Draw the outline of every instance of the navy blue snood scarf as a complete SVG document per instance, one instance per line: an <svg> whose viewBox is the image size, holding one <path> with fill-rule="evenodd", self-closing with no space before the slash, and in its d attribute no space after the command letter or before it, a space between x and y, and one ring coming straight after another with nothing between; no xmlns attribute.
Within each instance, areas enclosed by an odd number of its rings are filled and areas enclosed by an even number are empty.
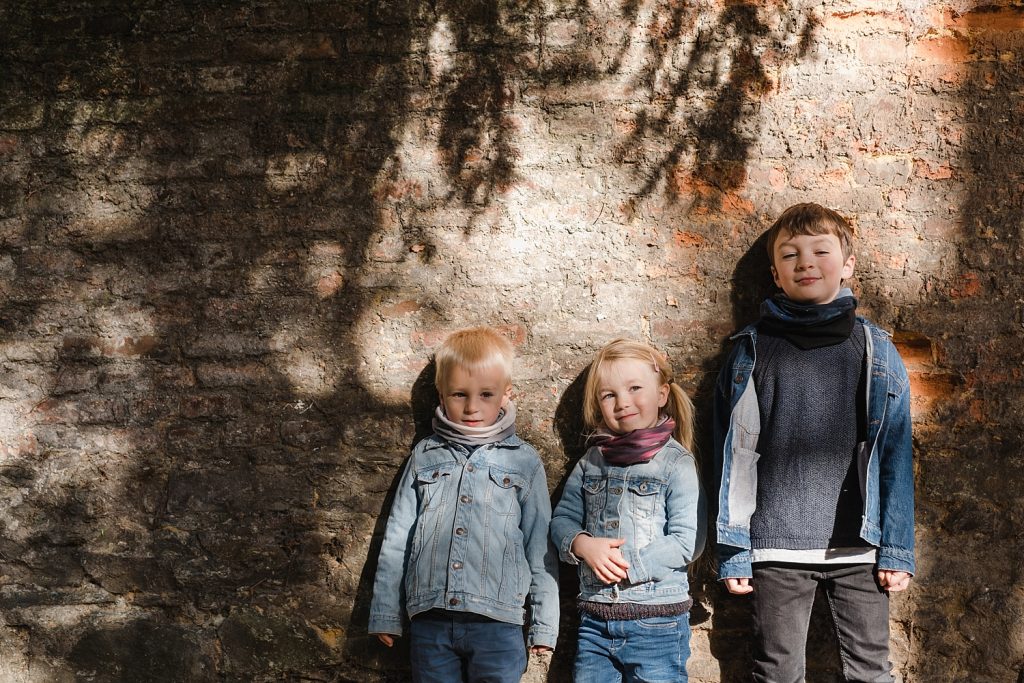
<svg viewBox="0 0 1024 683"><path fill-rule="evenodd" d="M825 304L799 304L781 292L765 300L761 306L761 317L757 325L759 331L786 339L801 349L805 350L824 347L840 343L848 338L852 332L856 317L857 300L849 288L842 288L833 302Z"/></svg>

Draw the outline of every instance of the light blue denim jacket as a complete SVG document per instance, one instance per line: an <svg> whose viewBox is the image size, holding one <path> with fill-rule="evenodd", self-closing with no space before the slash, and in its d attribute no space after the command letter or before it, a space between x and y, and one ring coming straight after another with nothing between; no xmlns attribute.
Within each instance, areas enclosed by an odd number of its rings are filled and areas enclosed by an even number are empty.
<svg viewBox="0 0 1024 683"><path fill-rule="evenodd" d="M580 600L609 603L619 602L665 604L684 602L689 598L687 567L701 552L705 543L706 503L693 455L672 438L666 445L647 463L619 466L607 464L597 447L590 448L578 462L566 482L562 496L554 511L551 524L551 537L563 562L579 565ZM585 562L581 562L570 550L573 540L583 532L595 537L624 538L626 542L620 549L629 566L627 579L613 585L602 583Z"/></svg>
<svg viewBox="0 0 1024 683"><path fill-rule="evenodd" d="M402 636L404 619L434 608L479 614L506 623L523 624L527 597L531 606L528 644L555 648L559 616L556 555L547 538L551 511L544 467L535 449L515 435L469 452L467 448L434 435L419 441L407 462L394 499L378 561L367 631Z"/></svg>
<svg viewBox="0 0 1024 683"><path fill-rule="evenodd" d="M914 572L914 498L909 381L906 370L888 334L859 316L856 320L865 327L867 387L867 440L859 450L857 465L863 502L862 521L859 534L862 539L878 548L878 569ZM736 343L718 378L714 402L714 444L719 483L716 531L720 579L751 577L750 520L756 506L757 490L757 445L760 432L760 415L753 377L755 358L756 327L752 324L733 337Z"/></svg>

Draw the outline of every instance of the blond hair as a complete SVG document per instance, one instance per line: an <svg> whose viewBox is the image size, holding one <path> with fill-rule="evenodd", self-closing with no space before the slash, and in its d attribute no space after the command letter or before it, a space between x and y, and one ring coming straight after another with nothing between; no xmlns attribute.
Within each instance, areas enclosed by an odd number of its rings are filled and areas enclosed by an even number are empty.
<svg viewBox="0 0 1024 683"><path fill-rule="evenodd" d="M435 370L435 387L443 392L445 383L453 368L460 367L471 373L480 370L498 367L504 371L504 377L507 384L511 383L513 359L513 348L511 342L491 327L481 326L459 330L450 334L438 348L434 354Z"/></svg>
<svg viewBox="0 0 1024 683"><path fill-rule="evenodd" d="M604 424L600 408L599 385L602 369L609 363L620 360L638 360L645 363L650 363L659 375L660 383L669 385L669 395L663 411L675 421L674 438L692 452L694 447L694 411L692 401L683 389L674 381L672 369L666 356L647 344L623 338L619 338L607 343L598 353L590 365L584 392L584 423L589 430L596 430Z"/></svg>
<svg viewBox="0 0 1024 683"><path fill-rule="evenodd" d="M788 207L768 230L766 246L769 254L769 260L774 266L774 246L782 233L787 233L791 236L802 235L819 235L832 234L838 238L841 246L844 260L849 259L853 251L853 230L848 221L835 211L815 203L801 203Z"/></svg>

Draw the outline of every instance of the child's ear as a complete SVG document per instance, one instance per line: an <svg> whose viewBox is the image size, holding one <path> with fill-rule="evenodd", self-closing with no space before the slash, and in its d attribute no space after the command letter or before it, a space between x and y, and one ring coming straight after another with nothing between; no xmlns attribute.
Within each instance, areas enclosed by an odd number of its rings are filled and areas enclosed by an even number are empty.
<svg viewBox="0 0 1024 683"><path fill-rule="evenodd" d="M506 407L512 396L512 385L508 384L503 394L501 402L501 406L502 408Z"/></svg>
<svg viewBox="0 0 1024 683"><path fill-rule="evenodd" d="M778 273L774 265L771 265L770 268L773 280L773 281L776 286L781 288L781 285L779 281Z"/></svg>
<svg viewBox="0 0 1024 683"><path fill-rule="evenodd" d="M852 253L844 264L842 270L841 278L844 280L849 279L853 274L855 267L855 257Z"/></svg>
<svg viewBox="0 0 1024 683"><path fill-rule="evenodd" d="M665 383L660 386L659 391L659 408L665 407L667 403L670 390L669 384Z"/></svg>

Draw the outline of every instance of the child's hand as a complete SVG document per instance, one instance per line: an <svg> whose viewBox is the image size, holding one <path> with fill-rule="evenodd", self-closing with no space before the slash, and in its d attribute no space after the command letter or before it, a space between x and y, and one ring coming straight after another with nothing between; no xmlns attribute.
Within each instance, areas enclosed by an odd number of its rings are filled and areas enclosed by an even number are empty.
<svg viewBox="0 0 1024 683"><path fill-rule="evenodd" d="M530 652L533 654L539 654L548 653L552 652L552 647L538 645L530 647Z"/></svg>
<svg viewBox="0 0 1024 683"><path fill-rule="evenodd" d="M625 539L597 538L584 534L579 534L572 543L571 551L578 557L584 560L593 571L599 580L607 584L614 584L626 578L629 566L619 549L625 543Z"/></svg>
<svg viewBox="0 0 1024 683"><path fill-rule="evenodd" d="M879 570L877 573L878 582L883 589L889 592L898 592L908 588L912 575L907 572L892 570Z"/></svg>
<svg viewBox="0 0 1024 683"><path fill-rule="evenodd" d="M377 634L378 640L386 646L390 648L394 646L394 636L387 634Z"/></svg>
<svg viewBox="0 0 1024 683"><path fill-rule="evenodd" d="M751 593L754 589L749 578L728 578L723 581L729 593L739 595Z"/></svg>

